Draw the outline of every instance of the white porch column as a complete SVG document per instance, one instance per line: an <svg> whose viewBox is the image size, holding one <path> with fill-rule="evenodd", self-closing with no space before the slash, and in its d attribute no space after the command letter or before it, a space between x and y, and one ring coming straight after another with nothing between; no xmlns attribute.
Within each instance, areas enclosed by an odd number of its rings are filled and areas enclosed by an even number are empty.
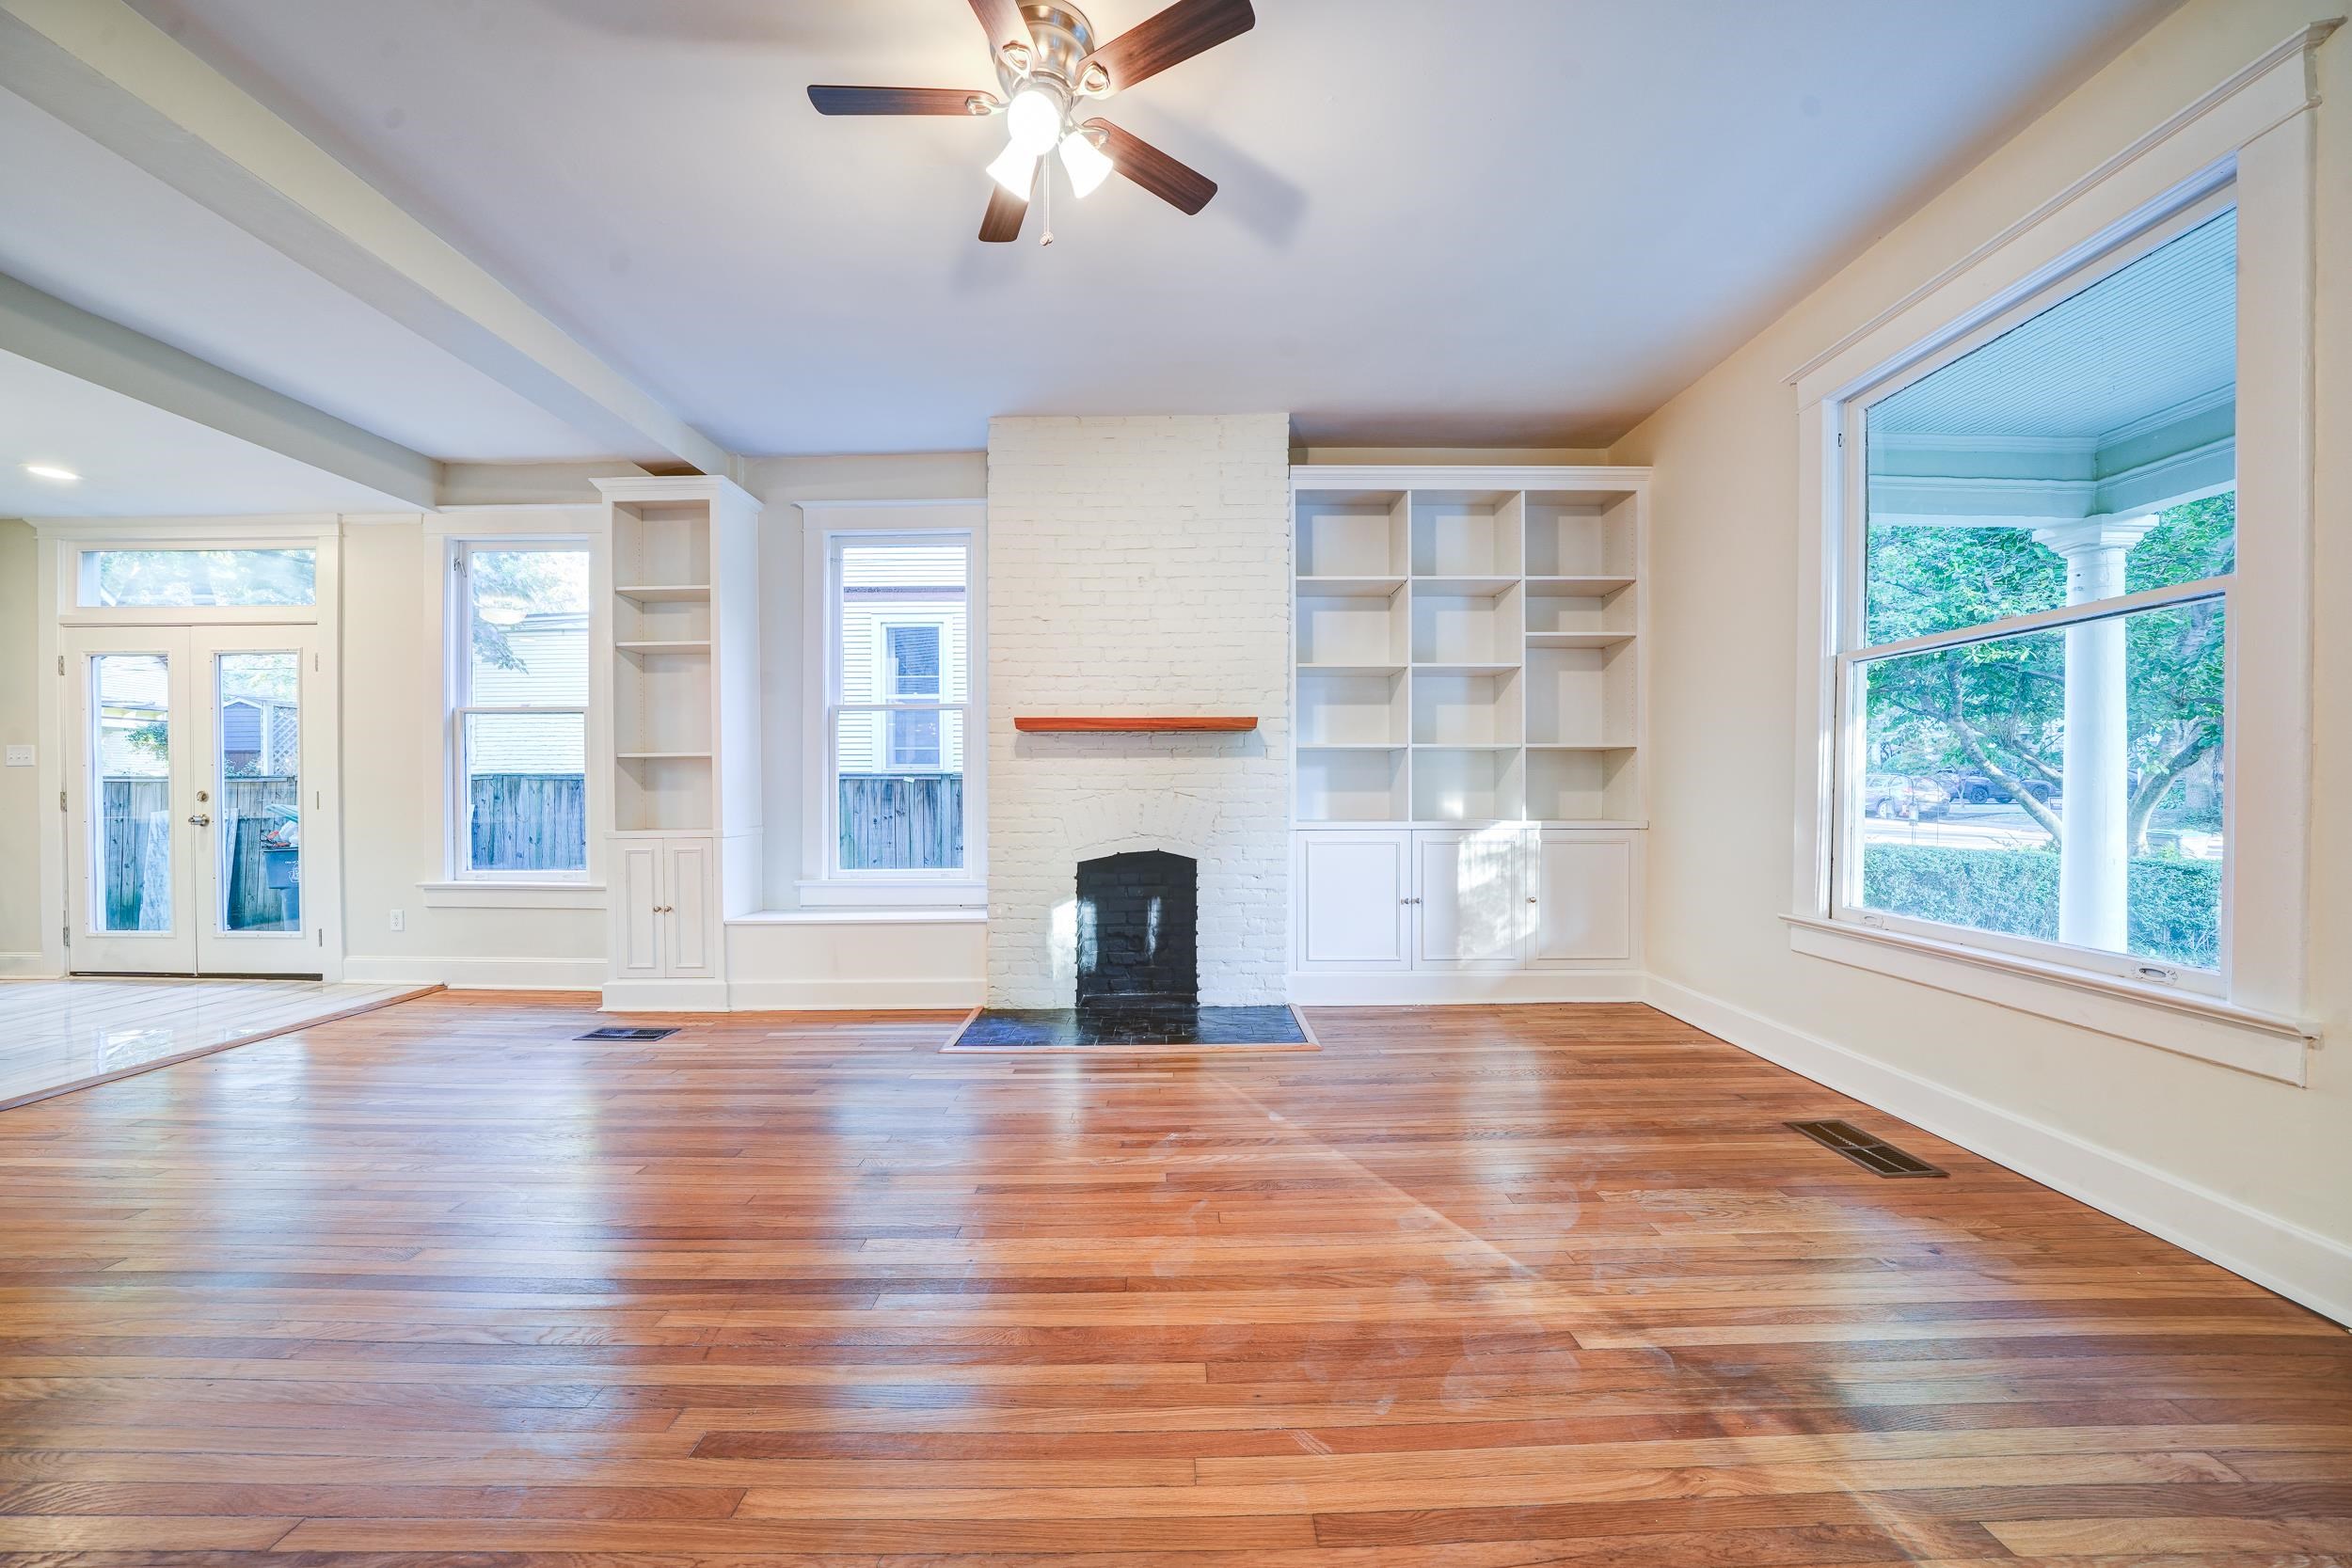
<svg viewBox="0 0 2352 1568"><path fill-rule="evenodd" d="M2127 752L2128 699L2125 628L2116 618L2067 627L2059 941L2071 944L2123 952L2127 940L2129 788ZM2034 538L2061 556L2068 563L2068 603L2078 604L2119 596L2125 591L2127 553L2159 519L2154 516L2095 517L2035 527Z"/></svg>

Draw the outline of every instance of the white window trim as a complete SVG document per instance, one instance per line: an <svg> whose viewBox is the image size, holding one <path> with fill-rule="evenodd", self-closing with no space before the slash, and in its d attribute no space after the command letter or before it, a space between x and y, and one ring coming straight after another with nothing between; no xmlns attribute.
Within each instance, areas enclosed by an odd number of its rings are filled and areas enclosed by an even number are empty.
<svg viewBox="0 0 2352 1568"><path fill-rule="evenodd" d="M416 883L425 908L490 909L601 909L607 906L604 820L608 806L611 639L609 554L599 508L564 507L447 513L423 518L425 620L440 662L425 719L424 755L433 770L427 790L425 874ZM587 847L585 870L576 873L469 872L464 869L456 837L462 823L457 693L467 625L460 611L461 578L454 566L462 550L504 546L530 548L581 548L590 555L589 689L585 729Z"/></svg>
<svg viewBox="0 0 2352 1568"><path fill-rule="evenodd" d="M803 868L796 889L802 907L934 910L986 906L986 579L985 501L965 499L944 501L817 502L802 506L804 537ZM967 543L967 689L964 701L964 867L937 872L840 872L833 869L834 834L832 775L837 599L833 579L834 542L847 536L909 537L928 534L960 536ZM959 705L917 704L951 709Z"/></svg>
<svg viewBox="0 0 2352 1568"><path fill-rule="evenodd" d="M341 519L332 515L244 519L197 518L36 524L42 535L60 541L53 586L59 626L196 626L310 625L322 623L321 603L332 590L317 543L322 537L340 537ZM311 605L142 607L82 606L80 598L84 556L94 552L146 549L278 550L308 547L314 551L314 596Z"/></svg>
<svg viewBox="0 0 2352 1568"><path fill-rule="evenodd" d="M2205 998L2014 950L1957 927L1866 926L1833 899L1845 625L1856 594L1851 546L1862 526L1839 440L1857 404L2050 289L2231 186L2239 214L2238 552L2227 632L2230 751L2238 756L2307 757L2311 736L2312 387L2308 349L2313 324L2312 105L2318 99L2308 54L2332 28L2303 30L2160 125L2010 230L1793 375L1799 412L1800 516L1819 522L1800 529L1795 863L1788 929L1793 949L2298 1085L2318 1029L2305 1015L2310 784L2307 768L2232 768L2226 803L2223 994Z"/></svg>

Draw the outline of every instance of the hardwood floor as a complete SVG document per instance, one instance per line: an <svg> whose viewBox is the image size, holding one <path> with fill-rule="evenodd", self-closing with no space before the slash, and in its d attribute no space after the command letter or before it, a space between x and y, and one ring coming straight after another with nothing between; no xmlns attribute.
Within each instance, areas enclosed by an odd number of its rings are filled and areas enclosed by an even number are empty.
<svg viewBox="0 0 2352 1568"><path fill-rule="evenodd" d="M0 1115L0 1563L235 1565L1007 1564L1307 1568L2042 1561L2223 1565L2352 1563L2352 1340L2338 1327L2172 1247L1639 1006L1313 1012L1321 1054L1160 1060L941 1056L952 1015L737 1015L649 1045L572 1041L600 1020L577 999L438 995ZM1824 1116L1850 1118L1950 1169L1950 1180L1881 1180L1780 1125Z"/></svg>

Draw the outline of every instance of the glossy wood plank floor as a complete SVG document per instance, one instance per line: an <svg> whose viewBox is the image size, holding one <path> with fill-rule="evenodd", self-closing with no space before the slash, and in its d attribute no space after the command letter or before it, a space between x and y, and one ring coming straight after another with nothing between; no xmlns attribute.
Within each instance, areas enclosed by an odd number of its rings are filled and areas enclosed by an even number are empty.
<svg viewBox="0 0 2352 1568"><path fill-rule="evenodd" d="M941 1056L950 1015L732 1017L650 1045L575 1043L598 1020L576 999L437 996L0 1115L0 1561L217 1568L254 1563L604 1568L770 1563L1331 1568L1975 1563L2311 1565L2352 1563L2352 1343L2342 1329L2149 1237L1638 1006L1314 1012L1322 1053L1171 1060ZM1951 1180L1880 1180L1780 1127L1836 1115L1948 1166Z"/></svg>

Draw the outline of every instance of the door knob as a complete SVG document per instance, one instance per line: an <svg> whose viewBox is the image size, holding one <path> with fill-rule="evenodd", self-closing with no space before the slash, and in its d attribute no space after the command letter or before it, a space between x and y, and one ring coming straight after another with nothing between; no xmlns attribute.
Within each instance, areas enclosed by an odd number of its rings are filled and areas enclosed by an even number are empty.
<svg viewBox="0 0 2352 1568"><path fill-rule="evenodd" d="M194 814L187 818L190 823L201 827L209 827L213 821L209 814Z"/></svg>

